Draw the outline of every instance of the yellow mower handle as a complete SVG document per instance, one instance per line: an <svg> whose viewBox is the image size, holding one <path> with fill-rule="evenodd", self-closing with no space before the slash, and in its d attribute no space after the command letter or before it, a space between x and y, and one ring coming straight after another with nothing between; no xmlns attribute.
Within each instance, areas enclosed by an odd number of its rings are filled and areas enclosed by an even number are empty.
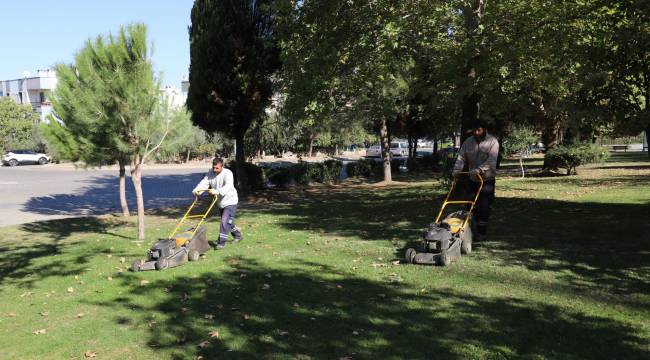
<svg viewBox="0 0 650 360"><path fill-rule="evenodd" d="M198 190L195 194L194 200L188 209L185 213L183 217L176 226L169 236L169 239L173 239L176 234L181 226L187 219L194 218L200 218L199 223L195 226L190 238L193 238L198 229L202 224L210 213L215 204L217 203L219 196L217 191L213 189L207 189L203 190ZM199 200L200 196L203 192L208 192L214 197L205 213L193 215L190 215L191 211Z"/></svg>
<svg viewBox="0 0 650 360"><path fill-rule="evenodd" d="M464 228L469 220L470 216L473 212L474 208L482 189L484 182L483 176L479 173L476 174L479 180L479 187L474 197L473 201L450 201L449 199L455 188L457 181L458 176L454 176L452 182L451 186L436 219L435 223L439 223L442 216L447 205L452 204L466 204L470 205L470 209L467 216L462 224L461 228ZM469 176L472 172L459 172L454 175L465 175Z"/></svg>

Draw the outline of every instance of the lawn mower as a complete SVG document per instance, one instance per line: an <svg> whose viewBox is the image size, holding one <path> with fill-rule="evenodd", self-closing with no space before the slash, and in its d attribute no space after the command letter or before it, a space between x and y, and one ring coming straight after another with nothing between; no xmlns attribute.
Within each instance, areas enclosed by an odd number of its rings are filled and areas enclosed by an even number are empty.
<svg viewBox="0 0 650 360"><path fill-rule="evenodd" d="M148 253L147 260L137 260L133 262L131 269L133 271L162 270L167 268L179 266L189 261L197 261L201 255L211 248L207 240L207 232L203 223L218 200L218 196L216 192L212 190L204 190L195 195L195 199L180 221L167 239L160 239L149 249ZM200 195L204 192L209 192L213 197L211 202L205 213L191 215L191 211L199 201ZM189 219L200 219L196 225L182 232L178 232L184 222Z"/></svg>
<svg viewBox="0 0 650 360"><path fill-rule="evenodd" d="M469 254L472 250L472 242L473 214L478 198L483 186L483 179L480 173L476 175L479 186L476 194L472 194L471 200L450 200L460 176L469 176L470 172L462 172L453 178L452 184L435 221L429 227L425 233L418 249L414 248L408 248L405 253L405 260L410 263L448 266L453 261L457 260L463 254ZM445 209L449 205L468 205L468 210L454 211L442 219Z"/></svg>

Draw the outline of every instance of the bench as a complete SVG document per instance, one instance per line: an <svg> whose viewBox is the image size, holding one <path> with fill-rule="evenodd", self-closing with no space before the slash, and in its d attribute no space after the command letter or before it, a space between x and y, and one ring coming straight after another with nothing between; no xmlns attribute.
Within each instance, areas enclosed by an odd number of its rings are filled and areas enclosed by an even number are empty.
<svg viewBox="0 0 650 360"><path fill-rule="evenodd" d="M612 145L612 148L614 151L623 150L626 152L628 148L628 145Z"/></svg>

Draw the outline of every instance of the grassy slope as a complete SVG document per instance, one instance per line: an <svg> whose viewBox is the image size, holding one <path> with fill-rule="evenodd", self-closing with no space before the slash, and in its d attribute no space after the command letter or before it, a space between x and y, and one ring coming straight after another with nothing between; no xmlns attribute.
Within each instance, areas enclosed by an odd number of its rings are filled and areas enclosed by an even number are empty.
<svg viewBox="0 0 650 360"><path fill-rule="evenodd" d="M201 261L163 272L132 273L125 271L132 260L145 254L147 244L134 243L135 224L111 217L44 222L2 229L0 268L0 346L3 358L83 358L84 351L96 351L99 358L190 358L198 354L208 358L417 358L500 359L504 358L619 359L649 358L650 352L650 223L650 163L641 158L624 157L581 171L579 177L500 179L489 241L478 245L475 252L446 268L392 264L402 255L406 242L416 240L437 209L443 190L433 182L416 181L397 187L350 186L272 193L248 202L238 221L247 236L243 243L228 246L224 252L211 252ZM162 237L172 228L177 212L148 217L148 238ZM216 237L218 225L213 221L208 232ZM196 344L209 339L209 346L199 350ZM210 338L208 332L218 330L219 337ZM46 329L46 334L34 335L32 331Z"/></svg>

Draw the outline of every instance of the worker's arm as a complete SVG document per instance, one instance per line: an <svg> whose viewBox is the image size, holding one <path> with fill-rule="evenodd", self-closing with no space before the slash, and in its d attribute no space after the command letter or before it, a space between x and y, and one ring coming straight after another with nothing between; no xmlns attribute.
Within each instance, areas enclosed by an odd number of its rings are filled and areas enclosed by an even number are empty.
<svg viewBox="0 0 650 360"><path fill-rule="evenodd" d="M203 178L196 186L193 190L192 192L197 195L199 191L207 190L210 186L210 182L209 181L207 173Z"/></svg>
<svg viewBox="0 0 650 360"><path fill-rule="evenodd" d="M488 157L479 167L479 168L483 174L490 177L494 177L496 174L496 169L499 150L499 144L497 140L494 140L491 145L488 153Z"/></svg>
<svg viewBox="0 0 650 360"><path fill-rule="evenodd" d="M219 195L224 196L228 193L234 191L235 191L233 175L231 171L228 171L228 172L224 174L224 181L223 186L218 189L218 191Z"/></svg>
<svg viewBox="0 0 650 360"><path fill-rule="evenodd" d="M466 147L467 141L464 141L459 150L458 156L454 165L452 172L453 175L455 175L463 170L466 160Z"/></svg>

